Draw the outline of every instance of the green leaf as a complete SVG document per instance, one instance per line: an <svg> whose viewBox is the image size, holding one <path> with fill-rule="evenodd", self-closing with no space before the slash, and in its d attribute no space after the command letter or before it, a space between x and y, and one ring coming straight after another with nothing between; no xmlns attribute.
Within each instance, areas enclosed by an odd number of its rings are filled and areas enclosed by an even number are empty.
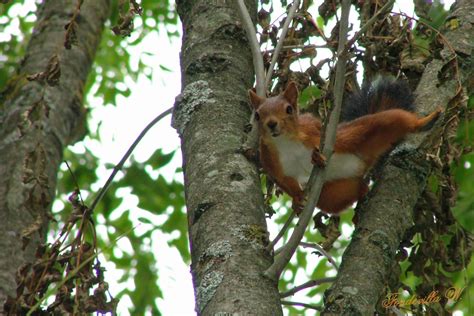
<svg viewBox="0 0 474 316"><path fill-rule="evenodd" d="M302 91L298 99L298 104L303 108L307 107L308 103L309 103L313 100L319 98L321 95L321 90L317 87L313 85L311 85Z"/></svg>
<svg viewBox="0 0 474 316"><path fill-rule="evenodd" d="M162 65L159 65L160 69L167 72L172 72L172 69L169 68Z"/></svg>
<svg viewBox="0 0 474 316"><path fill-rule="evenodd" d="M138 220L139 221L145 224L149 224L153 225L153 222L149 219L145 217L139 217Z"/></svg>
<svg viewBox="0 0 474 316"><path fill-rule="evenodd" d="M174 157L175 151L173 151L168 154L164 154L161 149L157 149L147 161L147 163L153 167L153 169L158 169L168 164L172 159Z"/></svg>
<svg viewBox="0 0 474 316"><path fill-rule="evenodd" d="M324 31L325 22L324 20L321 16L319 16L316 18L316 22L321 31L325 32Z"/></svg>

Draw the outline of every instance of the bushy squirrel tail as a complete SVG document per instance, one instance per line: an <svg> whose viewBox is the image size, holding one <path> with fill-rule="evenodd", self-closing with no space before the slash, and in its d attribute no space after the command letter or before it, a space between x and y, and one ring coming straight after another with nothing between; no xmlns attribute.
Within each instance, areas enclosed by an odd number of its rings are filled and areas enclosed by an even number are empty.
<svg viewBox="0 0 474 316"><path fill-rule="evenodd" d="M376 80L368 84L365 84L360 91L346 97L343 106L341 116L341 122L351 121L365 115L376 113L391 109L402 109L411 112L415 112L414 100L414 96L406 82L387 77L381 77Z"/></svg>

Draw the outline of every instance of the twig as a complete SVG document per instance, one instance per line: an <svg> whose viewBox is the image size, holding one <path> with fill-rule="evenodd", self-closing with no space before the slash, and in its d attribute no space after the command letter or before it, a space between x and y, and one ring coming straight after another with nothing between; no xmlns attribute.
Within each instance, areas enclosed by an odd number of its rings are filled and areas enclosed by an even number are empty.
<svg viewBox="0 0 474 316"><path fill-rule="evenodd" d="M311 248L315 249L319 252L324 255L337 271L339 268L336 262L332 256L322 248L319 244L315 243L313 243L301 242L300 245L306 248Z"/></svg>
<svg viewBox="0 0 474 316"><path fill-rule="evenodd" d="M345 49L348 50L363 33L376 21L379 16L391 7L392 7L395 1L396 0L390 0L367 21L345 45Z"/></svg>
<svg viewBox="0 0 474 316"><path fill-rule="evenodd" d="M112 181L118 172L123 166L132 153L135 148L142 139L151 128L162 119L168 115L172 113L173 108L169 108L160 114L149 123L142 131L129 148L118 164L114 168L111 174L104 185L99 192L95 198L90 208L90 212L92 213L97 205L101 200L108 189Z"/></svg>
<svg viewBox="0 0 474 316"><path fill-rule="evenodd" d="M267 250L271 252L274 247L282 237L290 225L292 221L295 216L295 214L296 213L292 212L280 231L279 232L272 242L267 246Z"/></svg>
<svg viewBox="0 0 474 316"><path fill-rule="evenodd" d="M296 10L299 6L299 0L294 0L293 4L290 9L287 16L281 33L280 38L277 44L274 52L272 58L269 68L266 75L265 82L265 89L267 89L268 88L272 78L274 68L278 58L280 52L290 24L295 14Z"/></svg>
<svg viewBox="0 0 474 316"><path fill-rule="evenodd" d="M281 301L281 304L284 305L298 306L303 307L320 311L322 310L322 307L320 306L313 305L299 302L283 301Z"/></svg>
<svg viewBox="0 0 474 316"><path fill-rule="evenodd" d="M76 188L77 193L80 199L82 204L84 205L84 203L80 190L77 179L70 166L68 162L65 159L64 163L65 163L70 174L72 178L74 184Z"/></svg>
<svg viewBox="0 0 474 316"><path fill-rule="evenodd" d="M85 267L87 263L96 258L101 254L108 250L112 249L120 239L130 234L130 232L134 230L138 225L130 229L126 232L118 237L107 247L102 251L97 251L89 257L80 263L77 267L72 270L68 272L67 276L58 282L54 288L48 288L47 292L45 295L38 299L37 303L28 311L27 316L33 315L33 314L41 305L48 298L52 297L53 293L59 293L59 289L70 280L77 275L78 272Z"/></svg>
<svg viewBox="0 0 474 316"><path fill-rule="evenodd" d="M303 50L311 48L328 48L329 46L325 44L323 45L307 44L309 45L291 45L283 46L282 45L281 50L302 49ZM270 49L265 51L267 53L272 53L276 50L274 49Z"/></svg>
<svg viewBox="0 0 474 316"><path fill-rule="evenodd" d="M254 25L246 8L243 0L237 0L238 9L239 13L240 13L244 28L247 34L247 37L250 43L250 45L256 78L256 92L258 96L262 97L266 97L265 72L263 64L263 59L261 53L259 44L256 35L256 31Z"/></svg>
<svg viewBox="0 0 474 316"><path fill-rule="evenodd" d="M283 298L293 295L299 291L325 283L333 282L336 278L337 277L327 277L325 278L318 279L314 280L311 280L293 288L287 291L280 294L280 297Z"/></svg>
<svg viewBox="0 0 474 316"><path fill-rule="evenodd" d="M321 170L316 166L312 170L310 178L306 187L306 191L310 190L307 202L296 226L288 242L280 253L276 256L273 264L265 271L265 275L273 280L278 280L281 273L293 255L303 236L310 221L321 191L326 171L325 169ZM328 164L332 153L336 136L336 131L339 119L345 78L345 73L347 58L347 53L344 49L348 31L348 21L350 5L350 0L343 0L341 8L341 19L339 32L338 55L336 70L334 92L335 100L334 107L329 118L329 122L326 129L324 142L322 146L323 155L327 157Z"/></svg>

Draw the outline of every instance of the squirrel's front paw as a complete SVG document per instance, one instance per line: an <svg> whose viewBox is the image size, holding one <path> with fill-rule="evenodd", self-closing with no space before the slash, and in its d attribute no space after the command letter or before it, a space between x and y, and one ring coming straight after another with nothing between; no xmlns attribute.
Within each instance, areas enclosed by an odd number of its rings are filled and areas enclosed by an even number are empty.
<svg viewBox="0 0 474 316"><path fill-rule="evenodd" d="M326 158L320 151L319 147L315 147L312 152L312 158L311 156L312 162L312 163L322 169L323 168L326 166Z"/></svg>
<svg viewBox="0 0 474 316"><path fill-rule="evenodd" d="M303 196L304 197L298 198L294 198L292 204L292 208L296 214L297 215L299 216L301 213L307 201L307 198Z"/></svg>

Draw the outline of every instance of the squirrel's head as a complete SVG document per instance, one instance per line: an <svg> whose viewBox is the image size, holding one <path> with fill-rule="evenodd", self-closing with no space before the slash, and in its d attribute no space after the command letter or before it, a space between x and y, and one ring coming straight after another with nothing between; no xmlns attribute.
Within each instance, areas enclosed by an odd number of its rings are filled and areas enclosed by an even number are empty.
<svg viewBox="0 0 474 316"><path fill-rule="evenodd" d="M260 132L262 136L268 136L277 137L283 134L289 136L298 133L298 107L297 103L298 95L298 90L296 85L294 82L290 82L284 92L277 96L268 98L260 97L252 90L249 90L249 95L251 103L255 111L255 119L258 124Z"/></svg>

